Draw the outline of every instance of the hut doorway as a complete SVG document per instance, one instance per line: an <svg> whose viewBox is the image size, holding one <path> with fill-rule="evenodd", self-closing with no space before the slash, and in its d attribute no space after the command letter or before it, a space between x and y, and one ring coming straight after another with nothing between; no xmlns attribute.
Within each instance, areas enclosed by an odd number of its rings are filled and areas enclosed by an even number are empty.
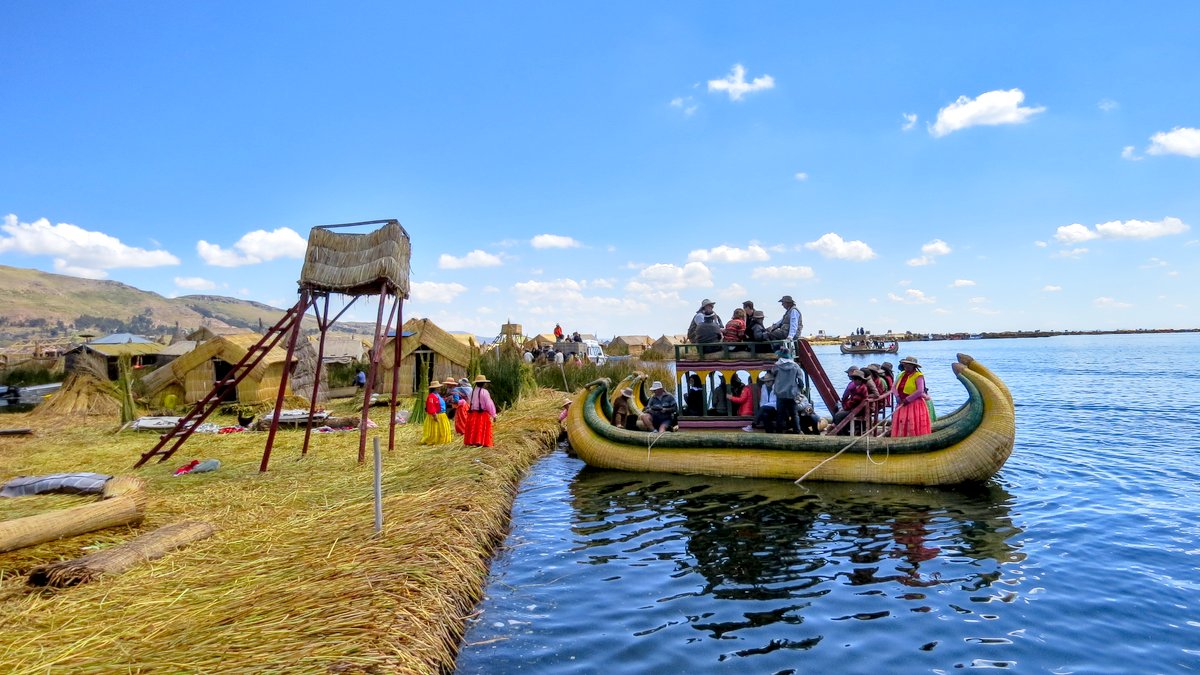
<svg viewBox="0 0 1200 675"><path fill-rule="evenodd" d="M233 365L225 361L218 359L214 359L213 363L214 373L214 382L221 382L228 378L234 367ZM237 402L237 387L228 387L219 400L223 402Z"/></svg>
<svg viewBox="0 0 1200 675"><path fill-rule="evenodd" d="M423 397L427 392L416 391L423 379L427 382L432 381L435 365L436 354L431 350L425 347L421 347L413 352L414 362L414 370L413 381L414 396Z"/></svg>

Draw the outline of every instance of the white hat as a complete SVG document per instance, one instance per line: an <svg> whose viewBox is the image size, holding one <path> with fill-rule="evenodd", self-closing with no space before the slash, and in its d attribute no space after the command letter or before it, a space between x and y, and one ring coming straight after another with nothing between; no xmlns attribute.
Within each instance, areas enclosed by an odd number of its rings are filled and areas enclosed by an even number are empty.
<svg viewBox="0 0 1200 675"><path fill-rule="evenodd" d="M661 381L654 381L651 386L651 391L656 391L664 388Z"/></svg>

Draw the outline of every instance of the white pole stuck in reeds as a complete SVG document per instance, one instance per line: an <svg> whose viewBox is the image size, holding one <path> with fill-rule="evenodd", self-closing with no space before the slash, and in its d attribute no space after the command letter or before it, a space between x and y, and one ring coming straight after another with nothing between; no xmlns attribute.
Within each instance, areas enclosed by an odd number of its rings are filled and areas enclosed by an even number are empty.
<svg viewBox="0 0 1200 675"><path fill-rule="evenodd" d="M382 531L383 520L382 499L382 458L379 439L376 436L373 440L374 460L374 513L375 519L374 526L374 530L376 537L380 535Z"/></svg>

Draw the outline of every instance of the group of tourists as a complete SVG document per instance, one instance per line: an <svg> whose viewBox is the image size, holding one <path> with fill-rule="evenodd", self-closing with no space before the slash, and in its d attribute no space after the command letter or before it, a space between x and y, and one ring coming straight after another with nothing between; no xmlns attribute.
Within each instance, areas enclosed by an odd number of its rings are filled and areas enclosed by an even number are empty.
<svg viewBox="0 0 1200 675"><path fill-rule="evenodd" d="M455 434L462 435L465 446L493 447L493 425L497 412L488 388L490 380L481 374L476 376L473 385L466 377L456 380L448 379L442 382L434 380L429 385L424 407L426 415L423 424L422 444L439 445L452 442Z"/></svg>
<svg viewBox="0 0 1200 675"><path fill-rule="evenodd" d="M723 322L715 310L715 301L705 298L688 326L687 334L688 342L696 344L711 344L725 342L744 342L793 341L801 336L803 325L802 316L791 295L783 295L779 301L784 310L782 317L770 326L765 325L765 313L756 309L753 301L745 300L740 307L734 309L732 317L728 323Z"/></svg>
<svg viewBox="0 0 1200 675"><path fill-rule="evenodd" d="M549 345L544 345L540 347L524 350L523 359L526 363L537 365L551 364L566 365L583 365L583 359L578 350L569 353L564 349L558 349Z"/></svg>
<svg viewBox="0 0 1200 675"><path fill-rule="evenodd" d="M802 384L803 372L788 348L782 347L776 353L778 359L759 381L758 411L754 411L752 391L736 373L730 378L728 392L722 382L710 391L708 415L718 416L730 414L741 417L755 416L753 422L742 429L748 433L760 427L767 433L786 433L814 435L820 433L820 420L811 401L805 396ZM833 414L832 424L835 428L852 414L857 418L842 426L838 433L842 435L865 432L874 421L867 418L859 407L865 400L877 401L880 411L888 404L895 406L889 435L897 437L929 434L934 413L918 360L910 356L900 360L900 375L897 380L890 362L847 369L849 381ZM650 387L651 395L640 415L634 416L633 389L624 388L613 404L613 424L624 429L664 432L675 429L678 415L699 416L704 414L705 386L698 373L691 373L685 378L684 406L681 411L677 398L665 389L661 381L654 381Z"/></svg>

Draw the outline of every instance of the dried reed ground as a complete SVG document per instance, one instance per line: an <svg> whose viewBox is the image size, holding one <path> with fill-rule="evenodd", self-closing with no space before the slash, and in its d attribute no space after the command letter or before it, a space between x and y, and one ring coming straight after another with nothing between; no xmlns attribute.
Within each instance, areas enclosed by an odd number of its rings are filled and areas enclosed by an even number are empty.
<svg viewBox="0 0 1200 675"><path fill-rule="evenodd" d="M557 412L562 395L544 391L499 417L495 448L466 448L459 441L440 447L418 446L420 426L398 427L396 452L387 455L386 408L372 409L384 455L385 526L382 538L373 538L372 466L356 464L358 433L315 434L308 458L298 461L303 431L280 431L267 475L257 473L265 433L195 436L166 464L152 463L133 473L129 468L155 441L153 434L132 432L113 435L114 421L6 415L2 421L36 429L32 437L0 437L0 477L81 470L142 476L148 483L147 517L142 526L102 531L0 555L0 671L17 673L206 672L435 672L451 670L464 619L481 593L490 555L505 533L517 483L528 467L551 447L558 431ZM26 573L37 564L72 558L181 519L206 519L219 529L214 537L122 574L58 592L26 588ZM79 496L36 496L0 501L0 520L86 502ZM172 477L173 469L192 458L211 458L223 462L217 473Z"/></svg>

